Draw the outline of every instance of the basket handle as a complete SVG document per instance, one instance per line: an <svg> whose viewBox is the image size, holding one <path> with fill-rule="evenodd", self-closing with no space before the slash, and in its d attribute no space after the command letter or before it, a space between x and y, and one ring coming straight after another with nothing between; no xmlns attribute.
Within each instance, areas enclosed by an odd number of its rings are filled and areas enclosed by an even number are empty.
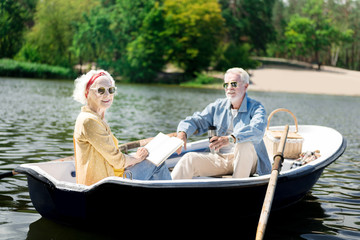
<svg viewBox="0 0 360 240"><path fill-rule="evenodd" d="M297 119L293 113L289 110L284 108L280 108L278 109L277 109L271 112L268 118L267 128L265 129L269 130L269 127L270 121L274 114L281 111L290 113L294 119L295 124L296 128L295 133L299 132L298 131L298 124Z"/></svg>

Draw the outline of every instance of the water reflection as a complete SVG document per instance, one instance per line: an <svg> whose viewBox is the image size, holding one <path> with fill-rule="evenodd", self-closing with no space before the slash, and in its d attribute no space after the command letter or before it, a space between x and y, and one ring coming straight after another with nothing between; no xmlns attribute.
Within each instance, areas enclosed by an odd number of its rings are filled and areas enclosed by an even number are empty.
<svg viewBox="0 0 360 240"><path fill-rule="evenodd" d="M292 239L320 239L320 234L332 235L336 235L334 229L323 224L323 222L327 217L317 198L310 193L301 202L289 208L273 213L270 217L265 239L269 239L288 240L290 235ZM162 228L177 229L187 229L178 236L188 237L190 232L192 237L198 236L203 238L212 237L216 234L224 234L224 229L230 229L234 228L241 235L241 239L254 239L255 237L258 218L234 219L223 218L213 215L214 218L202 218L202 216L191 216L191 219L187 218L186 220L173 216L171 222L163 222L163 215L161 216L151 216L152 221L146 221L145 227L141 226L142 230L148 229L150 230L159 227L160 222ZM36 239L119 239L119 231L109 231L109 226L104 226L98 225L94 228L83 227L83 228L67 226L53 222L44 218L41 218L30 224L29 231L27 235L27 240ZM121 225L123 236L130 236L132 231L138 229L139 225L129 222L125 219L114 224ZM208 227L215 224L216 228L209 231ZM169 211L169 218L171 215L171 211ZM119 221L115 218L114 221ZM193 223L193 226L188 223Z"/></svg>
<svg viewBox="0 0 360 240"><path fill-rule="evenodd" d="M323 234L330 235L334 234L334 230L330 228L323 224L324 218L325 220L327 216L322 208L318 198L314 196L310 193L309 192L305 198L302 201L295 205L288 208L275 213L270 216L270 221L266 231L266 239L289 239L288 236L298 236L290 239L316 239L315 236L319 234Z"/></svg>

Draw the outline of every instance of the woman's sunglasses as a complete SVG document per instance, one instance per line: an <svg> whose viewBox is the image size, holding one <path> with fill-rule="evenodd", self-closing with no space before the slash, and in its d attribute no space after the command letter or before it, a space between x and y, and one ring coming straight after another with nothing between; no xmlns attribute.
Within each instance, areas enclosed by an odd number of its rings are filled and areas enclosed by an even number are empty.
<svg viewBox="0 0 360 240"><path fill-rule="evenodd" d="M231 87L236 88L238 84L237 82L232 82L228 83L224 83L223 85L223 88L225 89L229 88L228 87L230 83Z"/></svg>
<svg viewBox="0 0 360 240"><path fill-rule="evenodd" d="M105 94L106 90L106 88L104 87L101 87L97 88L90 88L98 91L96 92L100 95L101 95ZM115 87L110 87L108 88L107 89L109 94L113 94L115 93L117 88Z"/></svg>

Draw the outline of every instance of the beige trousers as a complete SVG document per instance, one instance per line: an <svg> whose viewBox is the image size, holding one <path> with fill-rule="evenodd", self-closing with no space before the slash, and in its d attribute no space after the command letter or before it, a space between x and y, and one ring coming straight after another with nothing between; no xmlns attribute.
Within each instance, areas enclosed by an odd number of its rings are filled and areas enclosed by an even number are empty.
<svg viewBox="0 0 360 240"><path fill-rule="evenodd" d="M179 161L174 168L171 174L173 180L178 179L189 179L200 176L212 176L228 174L232 174L233 178L245 178L255 173L258 159L254 146L251 142L246 142L244 143L239 143L235 144L234 151L235 152L227 154L197 153L193 152L185 154Z"/></svg>

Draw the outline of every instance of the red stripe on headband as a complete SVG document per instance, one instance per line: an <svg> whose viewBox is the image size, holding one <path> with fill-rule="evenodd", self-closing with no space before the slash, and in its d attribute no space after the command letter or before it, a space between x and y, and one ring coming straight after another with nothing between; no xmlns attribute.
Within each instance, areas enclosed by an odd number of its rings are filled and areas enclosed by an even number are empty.
<svg viewBox="0 0 360 240"><path fill-rule="evenodd" d="M100 72L100 73L93 75L88 82L86 86L85 95L86 99L87 98L89 91L89 90L91 86L95 81L98 77L107 75L104 73L106 72Z"/></svg>

